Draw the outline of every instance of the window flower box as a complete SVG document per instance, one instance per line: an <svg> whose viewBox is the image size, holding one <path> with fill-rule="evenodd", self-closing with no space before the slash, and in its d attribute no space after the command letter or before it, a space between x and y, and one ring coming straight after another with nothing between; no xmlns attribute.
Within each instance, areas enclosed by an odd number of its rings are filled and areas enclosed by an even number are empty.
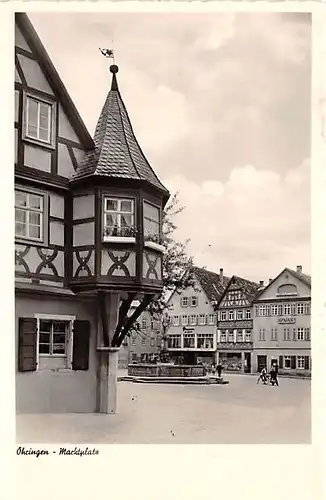
<svg viewBox="0 0 326 500"><path fill-rule="evenodd" d="M144 245L146 248L150 248L163 253L165 251L165 247L162 245L162 241L160 235L156 234L148 234L144 236Z"/></svg>

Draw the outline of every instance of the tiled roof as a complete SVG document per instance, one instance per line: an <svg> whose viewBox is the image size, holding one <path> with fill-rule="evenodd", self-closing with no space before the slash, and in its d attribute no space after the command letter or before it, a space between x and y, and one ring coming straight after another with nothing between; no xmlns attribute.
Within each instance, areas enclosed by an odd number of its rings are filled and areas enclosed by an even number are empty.
<svg viewBox="0 0 326 500"><path fill-rule="evenodd" d="M303 273L301 272L295 271L289 268L286 268L286 269L300 280L302 281L310 287L311 287L311 276Z"/></svg>
<svg viewBox="0 0 326 500"><path fill-rule="evenodd" d="M257 283L234 275L232 278L232 283L234 283L238 285L240 289L244 292L248 300L251 301L254 299L257 294L258 290L262 287Z"/></svg>
<svg viewBox="0 0 326 500"><path fill-rule="evenodd" d="M207 269L194 266L193 269L193 273L198 280L206 295L209 300L218 302L229 282L230 278L223 276L223 284L221 281L220 275L214 272L206 270Z"/></svg>
<svg viewBox="0 0 326 500"><path fill-rule="evenodd" d="M113 73L112 84L99 118L94 135L95 149L87 154L83 161L79 164L73 178L77 179L93 175L140 180L145 181L168 194L168 192L155 174L144 155L135 137L129 117L118 88L116 77L117 67L112 65L110 69Z"/></svg>

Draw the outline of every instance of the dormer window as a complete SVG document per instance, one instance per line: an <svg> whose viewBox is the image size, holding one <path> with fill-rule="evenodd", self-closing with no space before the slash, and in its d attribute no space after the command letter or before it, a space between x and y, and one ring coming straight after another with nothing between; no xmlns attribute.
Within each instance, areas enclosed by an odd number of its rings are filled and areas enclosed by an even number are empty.
<svg viewBox="0 0 326 500"><path fill-rule="evenodd" d="M134 210L134 200L130 199L121 198L105 197L103 201L104 205L104 221L103 223L104 233L103 237L105 241L135 242L135 230L134 221L135 217Z"/></svg>
<svg viewBox="0 0 326 500"><path fill-rule="evenodd" d="M25 124L23 132L23 138L32 142L34 142L53 148L54 144L55 116L55 103L52 101L34 96L26 93L24 103L24 120Z"/></svg>
<svg viewBox="0 0 326 500"><path fill-rule="evenodd" d="M161 243L161 234L160 213L160 209L152 204L144 200L143 207L143 222L144 242L145 246L161 251L165 250Z"/></svg>

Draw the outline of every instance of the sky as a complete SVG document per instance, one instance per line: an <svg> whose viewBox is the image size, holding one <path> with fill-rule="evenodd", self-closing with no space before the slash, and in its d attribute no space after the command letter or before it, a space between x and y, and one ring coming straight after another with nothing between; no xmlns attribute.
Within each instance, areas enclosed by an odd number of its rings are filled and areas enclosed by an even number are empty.
<svg viewBox="0 0 326 500"><path fill-rule="evenodd" d="M175 220L177 225L176 238L183 241L189 238L188 251L194 258L196 264L218 272L222 267L226 276L238 275L256 281L272 279L285 267L303 266L303 271L310 274L310 209L311 17L304 13L145 13L95 13L31 13L30 18L92 136L111 81L107 59L100 55L99 48L114 48L115 62L119 67L118 79L120 92L128 111L135 134L150 164L172 194L178 191L180 204L185 207Z"/></svg>

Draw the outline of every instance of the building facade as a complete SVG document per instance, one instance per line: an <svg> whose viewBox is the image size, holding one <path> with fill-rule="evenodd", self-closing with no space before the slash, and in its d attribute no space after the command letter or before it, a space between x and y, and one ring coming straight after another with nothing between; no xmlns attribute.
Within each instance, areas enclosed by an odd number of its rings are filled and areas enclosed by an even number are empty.
<svg viewBox="0 0 326 500"><path fill-rule="evenodd" d="M139 325L140 331L135 331L131 333L131 335L126 338L119 354L119 368L126 368L128 364L135 362L140 363L147 363L153 361L159 353L162 347L162 332L161 321L152 318L152 317L148 311L144 311L139 317L137 321Z"/></svg>
<svg viewBox="0 0 326 500"><path fill-rule="evenodd" d="M261 285L233 275L221 298L217 308L217 358L223 366L224 370L251 373L253 346L253 301Z"/></svg>
<svg viewBox="0 0 326 500"><path fill-rule="evenodd" d="M269 370L273 362L277 362L280 374L287 374L306 375L311 373L311 277L302 272L302 267L298 266L296 271L286 268L260 292L254 301L253 346L254 350L253 367L254 372L260 371L264 366Z"/></svg>
<svg viewBox="0 0 326 500"><path fill-rule="evenodd" d="M202 363L212 364L216 362L216 306L230 279L223 275L223 269L220 270L220 275L202 268L194 267L193 272L195 279L195 286L187 288L180 293L173 293L168 303L169 324L167 332L167 347L172 359L179 363L190 364Z"/></svg>
<svg viewBox="0 0 326 500"><path fill-rule="evenodd" d="M114 413L116 397L116 370L119 350L131 320L136 320L156 294L162 292L162 276L161 215L169 194L148 163L135 138L127 112L118 88L117 78L118 66L110 66L112 83L96 127L94 138L90 136L47 53L26 14L16 14L15 39L15 293L16 337L16 407L18 412L91 412ZM139 305L128 315L131 305L136 299Z"/></svg>

